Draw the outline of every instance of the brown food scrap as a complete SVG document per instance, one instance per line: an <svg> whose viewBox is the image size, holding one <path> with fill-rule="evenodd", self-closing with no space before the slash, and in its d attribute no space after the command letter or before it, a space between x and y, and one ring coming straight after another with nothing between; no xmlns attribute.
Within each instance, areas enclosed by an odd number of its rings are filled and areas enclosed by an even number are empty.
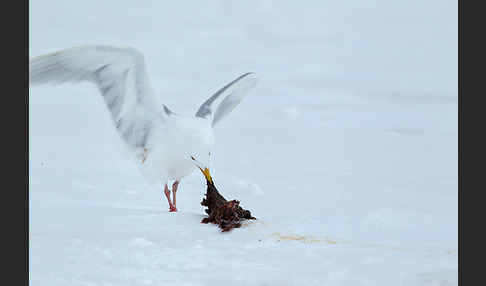
<svg viewBox="0 0 486 286"><path fill-rule="evenodd" d="M227 201L217 190L213 182L207 181L207 188L206 197L202 199L201 205L206 206L205 211L209 216L201 221L201 223L213 223L218 225L222 229L222 233L228 231L234 228L238 228L241 226L241 222L246 219L257 219L252 216L250 211L244 209L239 206L239 201L235 200Z"/></svg>

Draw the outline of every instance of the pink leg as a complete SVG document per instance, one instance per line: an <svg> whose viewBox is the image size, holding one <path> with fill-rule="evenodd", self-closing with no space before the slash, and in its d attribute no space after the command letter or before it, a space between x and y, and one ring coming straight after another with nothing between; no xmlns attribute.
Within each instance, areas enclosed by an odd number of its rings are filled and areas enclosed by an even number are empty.
<svg viewBox="0 0 486 286"><path fill-rule="evenodd" d="M165 184L164 189L164 193L168 201L169 205L169 210L170 212L175 211L175 207L172 203L171 199L170 198L170 190L168 188L167 184Z"/></svg>
<svg viewBox="0 0 486 286"><path fill-rule="evenodd" d="M176 194L179 183L179 181L175 181L173 184L172 188L173 196L173 201L174 211L177 211L176 204Z"/></svg>

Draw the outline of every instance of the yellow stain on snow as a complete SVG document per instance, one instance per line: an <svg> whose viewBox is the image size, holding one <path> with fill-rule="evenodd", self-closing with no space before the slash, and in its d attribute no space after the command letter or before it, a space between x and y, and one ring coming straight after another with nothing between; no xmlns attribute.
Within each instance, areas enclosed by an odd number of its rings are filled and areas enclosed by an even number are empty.
<svg viewBox="0 0 486 286"><path fill-rule="evenodd" d="M269 227L270 225L270 223L258 219L256 220L247 220L242 223L242 227L244 227L248 228L253 231L255 231L255 228L259 227L257 226Z"/></svg>
<svg viewBox="0 0 486 286"><path fill-rule="evenodd" d="M332 245L337 244L337 241L326 237L318 237L302 235L286 234L282 234L278 232L274 232L270 236L275 238L279 241L298 241L304 243L321 243L330 244Z"/></svg>
<svg viewBox="0 0 486 286"><path fill-rule="evenodd" d="M148 154L148 149L144 148L144 150L142 156L143 157L142 160L142 164L145 162Z"/></svg>

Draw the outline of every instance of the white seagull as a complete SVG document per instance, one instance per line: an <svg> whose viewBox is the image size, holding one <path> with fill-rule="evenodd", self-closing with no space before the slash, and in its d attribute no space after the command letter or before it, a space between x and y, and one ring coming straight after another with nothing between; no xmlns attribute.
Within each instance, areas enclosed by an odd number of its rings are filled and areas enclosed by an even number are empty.
<svg viewBox="0 0 486 286"><path fill-rule="evenodd" d="M103 97L114 125L133 159L137 162L145 178L152 183L161 182L164 186L164 192L169 204L169 211L177 211L176 196L178 185L182 178L190 174L198 167L208 180L212 180L208 168L214 140L213 126L231 112L257 83L257 79L254 73L245 73L223 87L206 100L193 116L184 116L173 112L166 106L162 104L152 90L146 69L144 57L142 53L130 47L94 46L80 46L32 58L29 64L29 85L48 83L56 84L86 81L93 83L97 86ZM167 185L169 180L173 180L172 190L173 196L171 201L170 191Z"/></svg>

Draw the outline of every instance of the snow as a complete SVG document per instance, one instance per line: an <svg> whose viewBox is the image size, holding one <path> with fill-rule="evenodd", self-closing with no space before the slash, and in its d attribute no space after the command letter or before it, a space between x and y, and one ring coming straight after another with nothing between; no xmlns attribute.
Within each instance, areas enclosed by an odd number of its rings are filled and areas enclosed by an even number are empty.
<svg viewBox="0 0 486 286"><path fill-rule="evenodd" d="M137 169L121 153L121 145L96 88L88 84L37 87L30 89L29 104L29 268L31 285L453 285L457 285L458 254L457 169L457 3L453 1L305 1L245 1L236 3L225 1L178 2L68 1L30 1L30 57L82 44L131 45L144 53L153 87L167 106L178 113L192 114L211 93L244 72L253 71L261 77L258 85L229 116L216 127L216 141L211 170L217 186L226 198L237 199L259 219L229 233L220 233L215 225L199 224L205 213L200 203L206 188L202 174L195 172L180 183L178 195L178 213L170 213L162 191L150 189Z"/></svg>

